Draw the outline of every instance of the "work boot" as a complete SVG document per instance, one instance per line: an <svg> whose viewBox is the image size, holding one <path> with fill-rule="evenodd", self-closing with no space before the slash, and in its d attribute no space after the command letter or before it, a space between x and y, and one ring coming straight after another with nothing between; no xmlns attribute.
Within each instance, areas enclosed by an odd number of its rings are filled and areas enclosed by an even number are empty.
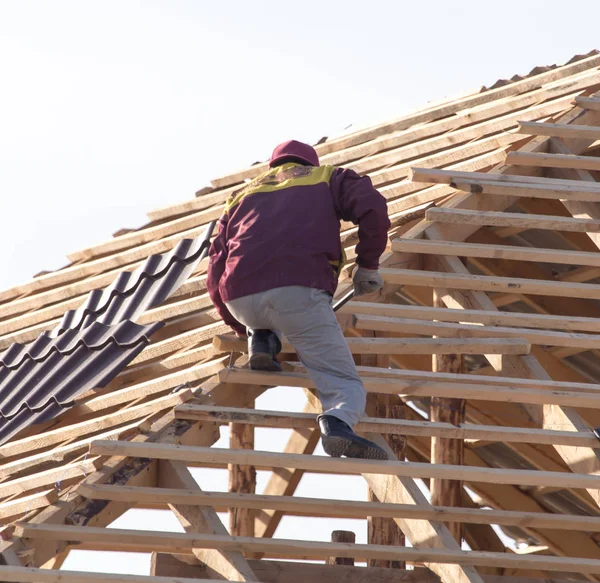
<svg viewBox="0 0 600 583"><path fill-rule="evenodd" d="M331 415L322 415L318 417L319 426L321 431L323 447L326 453L332 457L338 457L345 456L349 458L357 458L383 460L389 460L388 455L385 450L380 447L373 442L357 435L350 426L336 417Z"/></svg>
<svg viewBox="0 0 600 583"><path fill-rule="evenodd" d="M270 330L264 329L256 329L254 330L248 329L248 348L250 368L253 370L270 371L274 371L281 372L282 368L276 357L282 349L281 343L277 335Z"/></svg>

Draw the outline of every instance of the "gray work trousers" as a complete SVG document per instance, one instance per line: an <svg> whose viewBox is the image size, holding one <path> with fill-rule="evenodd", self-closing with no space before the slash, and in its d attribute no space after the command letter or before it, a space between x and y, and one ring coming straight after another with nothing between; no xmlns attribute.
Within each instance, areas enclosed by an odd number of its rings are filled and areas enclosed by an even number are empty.
<svg viewBox="0 0 600 583"><path fill-rule="evenodd" d="M364 413L366 398L365 390L348 347L331 306L331 297L326 291L300 286L287 286L234 299L226 304L233 316L240 322L250 329L269 329L288 340L295 348L299 358L316 386L324 414L335 416L353 427Z"/></svg>

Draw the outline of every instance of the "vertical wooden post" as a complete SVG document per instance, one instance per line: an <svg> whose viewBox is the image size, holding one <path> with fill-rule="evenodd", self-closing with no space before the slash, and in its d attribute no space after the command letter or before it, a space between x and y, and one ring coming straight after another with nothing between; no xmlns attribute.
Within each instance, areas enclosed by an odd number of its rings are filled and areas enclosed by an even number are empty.
<svg viewBox="0 0 600 583"><path fill-rule="evenodd" d="M334 530L331 536L331 542L355 544L356 537L354 532L350 531ZM354 559L350 557L329 557L326 562L326 564L333 565L347 565L354 566Z"/></svg>
<svg viewBox="0 0 600 583"><path fill-rule="evenodd" d="M447 422L457 425L465 421L465 399L432 397L431 401L430 418L432 422ZM464 464L464 442L460 440L432 437L431 444L431 463L459 465ZM451 506L461 506L462 498L462 481L432 479L430 483L432 505ZM464 368L464 361L462 355L452 354L448 355L432 355L432 370L437 372L454 373L462 373ZM448 523L447 526L454 537L460 545L462 539L462 525L458 523ZM433 307L445 307L437 289L433 291Z"/></svg>
<svg viewBox="0 0 600 583"><path fill-rule="evenodd" d="M256 487L256 469L252 466L242 466L229 464L229 491L239 493L255 493ZM229 513L229 531L232 536L254 536L255 510L244 508L230 508ZM249 424L230 423L230 448L235 449L254 449L254 427Z"/></svg>
<svg viewBox="0 0 600 583"><path fill-rule="evenodd" d="M405 546L405 536L393 519L381 517L368 517L368 544L401 546ZM400 419L404 418L404 405L396 395L370 394L369 413L382 418ZM404 436L388 434L386 440L400 461L405 459L406 440ZM369 559L368 566L375 567L405 569L404 561ZM369 501L379 502L377 497L370 488L368 494Z"/></svg>
<svg viewBox="0 0 600 583"><path fill-rule="evenodd" d="M368 544L405 546L405 537L393 519L381 517L368 517ZM400 419L404 418L404 404L396 395L369 394L367 400L367 410L368 414L375 417ZM404 436L391 434L386 436L389 445L400 460L404 460L406 443ZM365 366L375 366L389 369L390 359L388 355L361 355L361 364ZM404 569L406 565L401 561L369 559L368 566ZM368 492L368 501L380 502L377 497L369 487ZM364 331L363 336L375 337L377 333L373 331Z"/></svg>

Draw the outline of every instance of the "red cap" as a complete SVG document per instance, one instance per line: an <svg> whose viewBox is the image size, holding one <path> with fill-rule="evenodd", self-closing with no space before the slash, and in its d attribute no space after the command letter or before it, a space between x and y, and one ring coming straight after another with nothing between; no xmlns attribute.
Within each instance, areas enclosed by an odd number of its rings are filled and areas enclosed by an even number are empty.
<svg viewBox="0 0 600 583"><path fill-rule="evenodd" d="M320 166L319 161L318 154L312 146L295 140L291 140L278 145L274 150L271 156L269 163L271 167L275 166L278 162L285 158L294 158L304 162L312 166Z"/></svg>

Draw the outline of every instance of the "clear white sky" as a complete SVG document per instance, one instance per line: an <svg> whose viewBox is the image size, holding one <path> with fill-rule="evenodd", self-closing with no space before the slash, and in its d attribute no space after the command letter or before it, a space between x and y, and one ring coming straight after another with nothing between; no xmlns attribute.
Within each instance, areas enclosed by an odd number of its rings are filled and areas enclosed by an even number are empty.
<svg viewBox="0 0 600 583"><path fill-rule="evenodd" d="M189 198L210 179L265 158L279 141L294 138L314 143L323 136L393 118L433 100L527 72L535 66L565 62L576 54L599 48L598 25L600 10L599 0L582 0L569 4L561 0L480 0L430 1L372 0L221 1L185 0L0 0L0 194L2 202L0 289L25 281L37 272L62 266L67 252L105 240L120 228L141 226L149 209ZM144 572L148 558L93 561L71 558L68 567ZM337 479L319 482L319 493L327 496L364 497L362 483L342 489ZM328 534L322 527L306 520L301 528L284 526L281 536ZM314 494L317 485L305 481L299 490L306 495ZM301 405L301 394L290 401L296 411ZM163 521L154 520L154 527L168 528Z"/></svg>

